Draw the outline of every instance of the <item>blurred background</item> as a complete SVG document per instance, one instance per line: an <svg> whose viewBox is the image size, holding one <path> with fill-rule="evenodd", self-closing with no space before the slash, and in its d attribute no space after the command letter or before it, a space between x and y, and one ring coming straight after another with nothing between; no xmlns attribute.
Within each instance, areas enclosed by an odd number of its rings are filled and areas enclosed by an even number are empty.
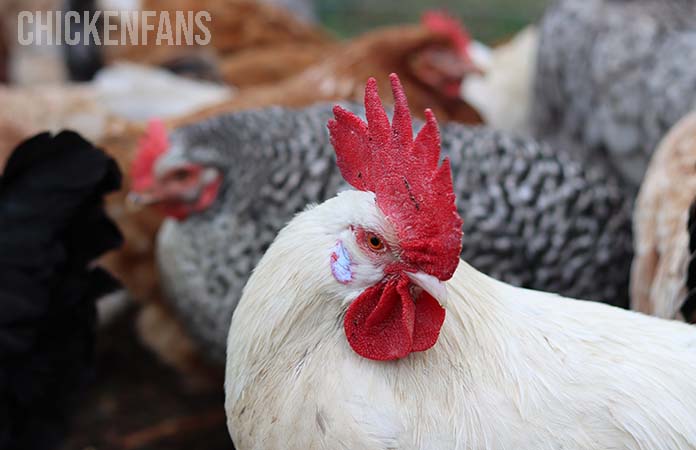
<svg viewBox="0 0 696 450"><path fill-rule="evenodd" d="M333 0L329 1L317 1L316 11L321 23L341 37L351 37L379 26L417 22L425 9L441 9L449 11L464 22L473 36L482 41L490 44L506 39L529 24L539 19L550 0L525 0L521 1L503 0L468 0L458 1L452 0L420 1L416 0L372 2L367 0L350 1Z"/></svg>

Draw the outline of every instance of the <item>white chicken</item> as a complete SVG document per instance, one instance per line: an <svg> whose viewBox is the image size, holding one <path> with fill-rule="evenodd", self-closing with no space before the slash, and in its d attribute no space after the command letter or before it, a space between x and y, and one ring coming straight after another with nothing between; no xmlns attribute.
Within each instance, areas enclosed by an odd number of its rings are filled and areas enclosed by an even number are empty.
<svg viewBox="0 0 696 450"><path fill-rule="evenodd" d="M340 172L358 191L347 191L296 216L279 234L251 276L231 322L225 383L227 424L237 449L502 449L531 450L554 449L696 449L696 330L689 326L595 303L563 299L550 294L512 287L487 277L459 259L462 223L456 212L448 160L439 165L439 135L434 116L428 111L426 124L413 141L409 110L397 77L391 75L395 101L394 122L390 125L371 78L365 93L367 123L337 106L329 126Z"/></svg>
<svg viewBox="0 0 696 450"><path fill-rule="evenodd" d="M534 79L538 41L538 32L535 26L529 26L521 31L508 42L491 49L475 41L470 44L469 51L474 63L481 72L468 74L462 81L460 97L475 107L481 114L488 125L494 128L512 132L530 133L531 129L530 117L533 99L532 87Z"/></svg>

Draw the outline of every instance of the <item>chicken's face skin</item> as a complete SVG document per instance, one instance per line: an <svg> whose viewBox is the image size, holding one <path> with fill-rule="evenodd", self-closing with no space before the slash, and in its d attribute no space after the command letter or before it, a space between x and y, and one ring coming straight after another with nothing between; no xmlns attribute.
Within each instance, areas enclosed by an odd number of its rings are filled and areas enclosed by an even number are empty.
<svg viewBox="0 0 696 450"><path fill-rule="evenodd" d="M358 224L349 224L337 237L336 243L332 250L330 262L331 272L333 276L338 282L346 287L346 298L350 298L355 290L363 291L386 277L389 270L398 263L398 243L394 241L393 230L384 230L390 228L382 221L376 221L368 227ZM391 239L384 237L389 235Z"/></svg>
<svg viewBox="0 0 696 450"><path fill-rule="evenodd" d="M330 263L331 272L336 281L345 287L345 292L336 294L344 297L346 302L351 301L358 294L382 281L404 273L414 280L426 280L427 276L401 259L401 250L396 233L393 227L376 206L373 201L355 202L357 213L346 217L344 228L336 237L336 243L332 248ZM436 286L440 283L434 281L426 287L444 302L444 295ZM427 281L418 281L423 285ZM342 194L348 196L352 194Z"/></svg>
<svg viewBox="0 0 696 450"><path fill-rule="evenodd" d="M191 215L206 210L216 199L223 181L222 173L215 167L183 160L178 151L174 150L166 153L157 160L153 173L153 180L145 190L131 193L130 200L137 204L146 205L153 205L165 215L180 220L185 219Z"/></svg>
<svg viewBox="0 0 696 450"><path fill-rule="evenodd" d="M217 169L192 164L188 164L180 167L175 167L165 172L157 180L151 191L142 197L141 203L153 204L167 216L180 220L186 219L192 214L206 210L216 199L223 180L221 175Z"/></svg>
<svg viewBox="0 0 696 450"><path fill-rule="evenodd" d="M462 80L470 74L480 74L483 70L478 67L468 55L463 56L460 54L444 47L433 47L424 49L415 55L409 62L414 74L419 81L431 87L434 91L442 93L445 97L454 98L458 97Z"/></svg>

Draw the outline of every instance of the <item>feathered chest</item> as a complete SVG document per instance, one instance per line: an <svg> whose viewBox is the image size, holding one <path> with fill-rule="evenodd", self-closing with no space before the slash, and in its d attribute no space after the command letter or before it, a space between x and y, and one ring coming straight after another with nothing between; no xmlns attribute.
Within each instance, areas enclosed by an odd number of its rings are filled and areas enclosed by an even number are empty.
<svg viewBox="0 0 696 450"><path fill-rule="evenodd" d="M696 436L688 422L691 416L693 394L683 385L685 378L665 365L663 370L636 371L645 355L640 351L627 350L624 343L596 334L599 330L582 331L579 327L568 333L548 329L512 337L495 352L495 342L487 350L462 340L463 335L454 323L445 324L439 344L429 351L397 361L379 362L366 360L355 355L341 339L325 339L318 345L284 353L289 357L263 358L270 363L249 373L227 380L244 381L242 388L227 397L228 426L237 448L297 449L314 448L375 448L452 450L513 448L525 450L554 449L560 448L578 450L616 448L689 448L696 443ZM685 361L669 363L679 371L694 365L693 357L687 356ZM645 409L661 404L662 416L654 416ZM651 391L644 388L659 381L664 389ZM675 376L681 381L664 383ZM579 322L567 322L571 329ZM612 380L611 373L623 375ZM485 342L484 335L475 338Z"/></svg>

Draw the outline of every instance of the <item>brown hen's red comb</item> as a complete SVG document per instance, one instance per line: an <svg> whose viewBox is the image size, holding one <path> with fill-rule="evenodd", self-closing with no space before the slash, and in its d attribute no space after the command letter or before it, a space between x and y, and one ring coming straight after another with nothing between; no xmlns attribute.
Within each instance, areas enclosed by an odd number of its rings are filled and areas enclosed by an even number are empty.
<svg viewBox="0 0 696 450"><path fill-rule="evenodd" d="M167 151L169 144L165 125L160 119L152 119L148 124L145 134L139 141L137 152L131 166L131 177L133 181L132 189L135 191L141 191L147 189L153 184L154 178L154 167L158 158Z"/></svg>
<svg viewBox="0 0 696 450"><path fill-rule="evenodd" d="M463 55L468 55L468 47L471 41L470 35L460 21L454 18L443 11L431 10L424 13L421 20L422 24L428 29L435 33L443 35L449 38L457 50Z"/></svg>
<svg viewBox="0 0 696 450"><path fill-rule="evenodd" d="M461 251L462 221L456 210L449 160L447 159L438 167L440 152L440 137L435 117L429 109L425 111L426 122L414 141L411 118L405 94L396 73L390 76L395 103L393 121L391 125L378 94L376 79L369 78L365 92L365 104L367 123L339 106L334 107L335 118L328 123L332 143L336 151L338 167L346 181L359 190L374 192L378 206L396 228L403 261L442 280L449 279L456 269Z"/></svg>

